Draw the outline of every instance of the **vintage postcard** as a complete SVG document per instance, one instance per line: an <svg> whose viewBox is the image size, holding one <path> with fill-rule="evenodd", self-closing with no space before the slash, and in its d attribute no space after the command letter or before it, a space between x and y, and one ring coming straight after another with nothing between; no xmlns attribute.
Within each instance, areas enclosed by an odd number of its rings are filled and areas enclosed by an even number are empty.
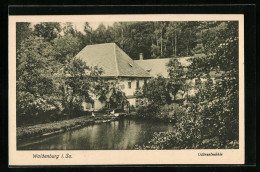
<svg viewBox="0 0 260 172"><path fill-rule="evenodd" d="M174 14L162 15L143 15L87 15L9 16L9 165L21 166L26 165L131 165L154 164L243 164L245 151L244 118L244 15L178 15Z"/></svg>

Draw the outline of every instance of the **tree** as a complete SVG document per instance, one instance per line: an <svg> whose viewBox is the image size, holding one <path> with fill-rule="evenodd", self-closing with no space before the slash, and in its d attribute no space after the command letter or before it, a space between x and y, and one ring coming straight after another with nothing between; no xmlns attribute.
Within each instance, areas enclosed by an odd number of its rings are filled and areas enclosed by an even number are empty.
<svg viewBox="0 0 260 172"><path fill-rule="evenodd" d="M99 84L97 89L96 87L96 96L98 96L100 101L104 103L108 103L110 104L110 108L116 108L120 107L120 108L127 103L127 99L124 92L122 92L118 84L119 84L118 81L112 82L107 82L103 80L100 85Z"/></svg>
<svg viewBox="0 0 260 172"><path fill-rule="evenodd" d="M53 73L53 69L50 64L52 60L52 54L48 51L50 47L50 44L41 40L37 39L30 37L22 42L21 46L17 55L17 66L16 73L17 71L16 79L17 109L17 118L24 118L24 120L28 119L32 115L37 115L38 112L43 112L55 108L55 104L48 98L52 95L54 86L52 81L51 74Z"/></svg>
<svg viewBox="0 0 260 172"><path fill-rule="evenodd" d="M170 104L172 101L172 99L170 95L170 83L168 79L161 77L163 76L159 76L155 78L150 79L148 83L144 85L142 90L143 92L143 96L149 100L150 102L150 103L158 105Z"/></svg>
<svg viewBox="0 0 260 172"><path fill-rule="evenodd" d="M214 22L204 23L208 28L205 32L205 34L214 32L214 36L220 38L220 40L209 36L207 41L205 35L202 37L207 44L206 49L207 56L200 56L193 58L192 63L188 69L186 74L189 79L194 79L198 80L202 83L198 85L198 91L194 98L189 99L188 103L175 109L175 117L176 121L174 125L174 130L171 132L156 133L154 137L148 144L140 148L143 149L198 149L235 149L239 147L239 123L238 82L238 21L229 21L227 22ZM208 24L212 26L209 29Z"/></svg>
<svg viewBox="0 0 260 172"><path fill-rule="evenodd" d="M26 39L28 39L32 33L32 29L30 28L31 24L27 22L17 22L16 25L16 47L17 51L19 49L22 42L23 41Z"/></svg>
<svg viewBox="0 0 260 172"><path fill-rule="evenodd" d="M163 52L164 40L164 35L166 28L168 24L167 22L155 22L155 28L154 32L156 39L156 45L159 46L160 46L160 57L163 57L165 54L164 50Z"/></svg>
<svg viewBox="0 0 260 172"><path fill-rule="evenodd" d="M198 54L205 54L205 50L203 44L197 44L191 51L193 55Z"/></svg>
<svg viewBox="0 0 260 172"><path fill-rule="evenodd" d="M61 63L65 63L65 61L69 61L81 50L81 46L79 38L76 37L71 34L67 34L62 37L56 38L53 41L53 52L55 52L55 56L56 60L57 60Z"/></svg>
<svg viewBox="0 0 260 172"><path fill-rule="evenodd" d="M71 34L69 35L75 36L77 31L73 28L73 24L70 22L66 22L63 27L62 29L65 35Z"/></svg>
<svg viewBox="0 0 260 172"><path fill-rule="evenodd" d="M98 44L101 43L107 43L107 39L109 36L107 33L107 31L105 26L102 22L94 32L93 30L93 38L94 42Z"/></svg>
<svg viewBox="0 0 260 172"><path fill-rule="evenodd" d="M168 70L170 78L171 87L170 91L172 95L173 94L175 102L176 100L176 96L177 92L181 89L181 90L186 91L185 87L187 80L186 76L186 72L184 68L181 63L180 63L178 59L172 58L167 65L168 66Z"/></svg>
<svg viewBox="0 0 260 172"><path fill-rule="evenodd" d="M43 23L36 24L34 27L34 34L39 37L41 37L45 40L49 42L53 40L59 36L59 34L61 31L62 30L61 27L60 23L56 22L41 22Z"/></svg>
<svg viewBox="0 0 260 172"><path fill-rule="evenodd" d="M150 48L152 44L152 35L149 33L153 32L153 23L151 22L115 22L113 26L113 31L110 27L111 32L113 32L114 41L118 43L121 48L132 58L134 59L138 59L139 57L139 53L143 53L145 58L150 58L151 54Z"/></svg>
<svg viewBox="0 0 260 172"><path fill-rule="evenodd" d="M167 28L166 29L166 36L171 43L170 44L169 50L170 48L172 51L172 56L176 57L177 55L177 50L178 36L181 30L180 31L179 24L180 26L179 22L170 22Z"/></svg>
<svg viewBox="0 0 260 172"><path fill-rule="evenodd" d="M94 85L98 84L97 79L98 75L102 72L99 69L93 68L88 67L85 62L84 62L79 59L72 58L69 62L62 66L58 72L55 76L55 82L57 90L57 91L56 95L59 96L63 109L62 111L65 113L69 114L71 116L76 112L77 112L81 111L83 107L82 106L83 101L87 102L91 102L93 101L91 97L93 96L91 96L95 91L94 89L93 91Z"/></svg>
<svg viewBox="0 0 260 172"><path fill-rule="evenodd" d="M77 50L77 40L70 34L63 37L54 39L51 43L37 37L30 37L22 42L18 52L17 53L17 80L17 117L18 121L25 121L29 119L35 119L36 122L39 113L43 113L54 110L66 113L71 115L80 110L81 108L81 104L83 100L87 102L91 101L90 94L94 92L93 88L93 84L97 85L98 83L96 78L100 73L99 69L87 67L85 63L79 60L73 58ZM49 114L45 116L48 117Z"/></svg>
<svg viewBox="0 0 260 172"><path fill-rule="evenodd" d="M84 41L85 45L92 44L92 38L93 30L90 26L88 22L85 22L84 29L85 35L86 33L85 39L85 43Z"/></svg>
<svg viewBox="0 0 260 172"><path fill-rule="evenodd" d="M196 147L201 148L238 148L238 104L238 46L238 23L234 21L232 22L225 22L211 23L215 25L207 31L205 31L205 34L215 32L215 36L222 39L217 39L209 37L207 41L207 56L201 56L194 58L190 67L189 68L187 75L195 79L199 79L203 78L206 80L200 87L198 92L194 98L190 100L187 108L193 109L193 114L194 118L187 129L183 128L182 133L189 133L188 129L197 129L193 138L198 138ZM181 120L176 124L179 128L185 124L185 120ZM187 138L184 134L180 139ZM195 140L191 138L187 141ZM189 145L190 148L195 145ZM189 113L184 116L186 118ZM218 30L218 32L214 31Z"/></svg>

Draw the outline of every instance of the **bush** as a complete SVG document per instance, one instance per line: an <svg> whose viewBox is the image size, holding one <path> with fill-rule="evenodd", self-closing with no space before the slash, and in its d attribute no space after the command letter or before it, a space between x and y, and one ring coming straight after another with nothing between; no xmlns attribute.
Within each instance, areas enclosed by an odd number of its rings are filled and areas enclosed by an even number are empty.
<svg viewBox="0 0 260 172"><path fill-rule="evenodd" d="M138 109L136 115L139 118L148 118L152 119L157 117L157 116L160 111L160 107L159 105L151 104L147 105L149 106L145 106Z"/></svg>
<svg viewBox="0 0 260 172"><path fill-rule="evenodd" d="M218 103L214 104L211 103L207 104L190 103L179 107L175 107L174 112L174 116L175 122L173 131L154 133L153 137L148 143L141 146L136 146L136 149L237 149L239 145L238 144L238 137L230 135L230 134L234 132L227 124L219 121L221 114L217 113L213 113L209 113L209 109L213 109L214 112L214 107L218 107Z"/></svg>
<svg viewBox="0 0 260 172"><path fill-rule="evenodd" d="M154 104L150 104L147 106L142 107L137 110L137 117L141 118L158 119L166 121L169 121L174 122L176 117L176 113L178 113L178 109L177 111L178 105L173 103L174 104L166 105L162 106Z"/></svg>

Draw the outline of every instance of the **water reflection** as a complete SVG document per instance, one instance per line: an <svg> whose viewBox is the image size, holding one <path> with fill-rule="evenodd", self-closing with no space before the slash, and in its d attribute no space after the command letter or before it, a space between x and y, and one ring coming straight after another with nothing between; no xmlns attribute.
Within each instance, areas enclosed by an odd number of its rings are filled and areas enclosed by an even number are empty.
<svg viewBox="0 0 260 172"><path fill-rule="evenodd" d="M95 150L99 149L108 150L120 150L133 149L136 144L142 145L151 139L154 132L160 132L172 130L172 124L165 123L159 122L143 121L139 121L123 119L125 120L115 121L110 123L106 123L91 125L78 130L70 131L61 134L46 138L40 139L31 139L18 144L18 150Z"/></svg>

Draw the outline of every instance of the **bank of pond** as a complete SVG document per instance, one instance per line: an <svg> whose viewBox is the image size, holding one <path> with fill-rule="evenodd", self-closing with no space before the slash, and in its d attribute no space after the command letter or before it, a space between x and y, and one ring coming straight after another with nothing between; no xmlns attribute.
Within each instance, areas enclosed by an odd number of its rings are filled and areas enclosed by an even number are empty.
<svg viewBox="0 0 260 172"><path fill-rule="evenodd" d="M59 141L57 140L54 142L60 142L65 139L60 136L65 136L69 133L78 133L75 131L87 130L86 134L92 137L97 137L98 135L102 138L106 138L108 135L118 137L113 140L115 143L106 143L110 145L110 146L105 146L97 147L93 148L91 145L87 146L76 146L75 149L95 149L133 149L133 143L123 141L126 146L118 146L122 143L116 143L123 140L120 139L126 140L120 136L120 132L124 135L121 130L129 130L127 137L138 139L134 142L136 146L144 144L144 142L138 142L143 141L148 142L147 138L151 139L154 132L167 132L174 124L174 115L169 112L172 112L161 108L159 109L155 106L143 107L136 111L132 111L129 113L124 112L115 114L108 113L102 112L95 112L95 115L90 113L86 113L81 116L68 119L27 126L23 126L17 127L17 148L20 149L40 149L45 148L45 146L39 146L38 144L46 141L55 138L59 138L63 140ZM112 129L113 134L111 133L96 133L101 131L105 132L111 130L110 125L121 127L120 130ZM53 149L63 149L68 149L68 148L54 146ZM88 137L81 133L77 139L81 140L80 136L84 138ZM97 130L93 129L91 134L89 127L97 128ZM132 125L123 127L121 126L128 123ZM108 141L104 140L97 140L105 143ZM167 131L163 126L168 126ZM73 146L69 146L69 149L73 149ZM116 145L111 147L110 144L114 144ZM152 129L157 126L157 129L154 130ZM64 145L66 143L59 143L60 144ZM49 147L45 149L52 149L52 148ZM99 145L96 142L95 145Z"/></svg>
<svg viewBox="0 0 260 172"><path fill-rule="evenodd" d="M102 119L92 119L86 116L64 121L61 121L48 124L44 124L23 128L17 128L17 149L20 150L99 150L97 149L106 150L128 150L135 149L138 145L142 145L152 139L155 132L166 132L172 129L173 125L170 123L161 121L140 119L133 118L133 115L128 115L123 117L111 117L103 116ZM31 137L33 135L36 137Z"/></svg>
<svg viewBox="0 0 260 172"><path fill-rule="evenodd" d="M17 125L17 139L20 140L25 138L36 137L42 137L64 132L69 130L74 129L80 128L88 125L109 122L123 118L139 120L147 119L151 121L156 120L154 121L174 122L174 114L164 109L161 111L157 107L151 106L143 107L136 111L132 111L129 113L122 112L116 114L106 113L102 111L100 112L95 112L94 116L90 113L85 113L80 115L75 115L76 117L71 116L70 118L64 119L64 117L59 120L54 121L50 122L44 122L44 121L39 124L23 125L21 126Z"/></svg>

